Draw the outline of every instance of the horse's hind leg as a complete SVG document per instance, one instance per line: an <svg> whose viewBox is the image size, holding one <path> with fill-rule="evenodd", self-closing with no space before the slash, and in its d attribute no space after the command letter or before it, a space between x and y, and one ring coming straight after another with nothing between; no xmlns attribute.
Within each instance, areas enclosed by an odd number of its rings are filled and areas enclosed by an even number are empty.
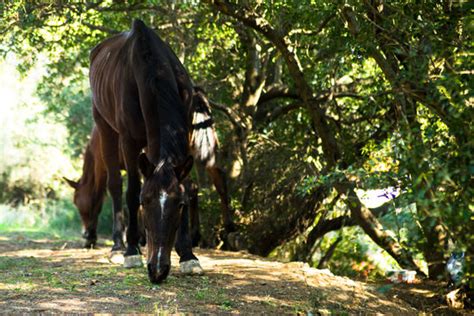
<svg viewBox="0 0 474 316"><path fill-rule="evenodd" d="M212 181L220 197L222 213L223 217L224 227L227 233L233 232L237 230L237 228L232 219L233 212L230 206L227 187L226 178L224 171L215 165L206 166L206 170Z"/></svg>
<svg viewBox="0 0 474 316"><path fill-rule="evenodd" d="M199 263L197 257L193 254L192 249L192 245L190 236L189 231L189 212L188 207L189 206L185 205L182 211L180 225L177 232L177 237L176 241L175 246L176 251L180 257L180 269L181 273L186 274L202 274L203 270Z"/></svg>
<svg viewBox="0 0 474 316"><path fill-rule="evenodd" d="M107 187L112 198L113 210L113 234L112 236L114 244L111 251L120 251L124 249L123 234L124 225L123 224L122 199L122 181L120 173L120 169L118 143L118 135L103 119L94 107L93 110L94 119L98 128L100 133L101 149L102 155L107 171Z"/></svg>
<svg viewBox="0 0 474 316"><path fill-rule="evenodd" d="M126 195L126 199L129 212L129 220L127 232L127 248L124 257L124 266L127 268L142 266L141 255L139 247L139 238L140 236L138 226L138 219L139 197L141 184L137 166L137 162L140 149L136 147L133 143L122 139L121 144L122 153L127 171L128 183Z"/></svg>

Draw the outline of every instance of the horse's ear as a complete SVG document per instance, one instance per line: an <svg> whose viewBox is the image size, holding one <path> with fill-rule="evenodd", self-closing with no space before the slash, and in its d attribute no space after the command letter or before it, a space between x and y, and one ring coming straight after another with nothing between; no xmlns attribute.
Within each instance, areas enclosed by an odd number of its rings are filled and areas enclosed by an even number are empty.
<svg viewBox="0 0 474 316"><path fill-rule="evenodd" d="M145 178L146 178L150 177L154 170L153 165L148 159L145 153L141 153L139 156L138 161L138 166L141 172Z"/></svg>
<svg viewBox="0 0 474 316"><path fill-rule="evenodd" d="M65 177L62 178L73 188L77 190L79 186L79 183L75 181L69 179Z"/></svg>
<svg viewBox="0 0 474 316"><path fill-rule="evenodd" d="M181 165L175 167L174 170L175 172L179 182L180 182L188 175L191 170L193 166L193 158L190 154Z"/></svg>

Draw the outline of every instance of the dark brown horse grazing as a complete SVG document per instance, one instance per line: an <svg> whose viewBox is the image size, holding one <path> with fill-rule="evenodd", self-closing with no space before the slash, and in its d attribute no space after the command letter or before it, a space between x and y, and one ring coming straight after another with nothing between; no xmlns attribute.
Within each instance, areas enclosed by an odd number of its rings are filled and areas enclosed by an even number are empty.
<svg viewBox="0 0 474 316"><path fill-rule="evenodd" d="M74 188L74 202L79 211L84 228L85 248L95 247L97 240L97 226L106 190L107 174L104 162L101 155L100 139L98 129L94 127L84 153L82 176L77 182L64 177L70 186ZM220 197L223 220L228 233L234 229L231 211L229 204L225 173L217 164L217 157L218 142L209 105L208 99L201 88L194 87L192 110L193 112L191 146L194 161L204 167L216 188ZM197 200L197 186L193 183L188 183L189 212L191 223L191 235L193 247L197 245L200 239L199 226L199 218ZM124 170L123 160L120 154L120 167ZM123 227L123 223L114 223L114 227ZM120 239L118 245L123 245ZM121 247L116 247L112 250L117 250ZM144 236L143 231L140 238Z"/></svg>
<svg viewBox="0 0 474 316"><path fill-rule="evenodd" d="M74 202L79 211L84 228L85 247L89 248L95 246L97 239L97 224L106 190L107 174L104 162L101 155L100 140L97 128L94 126L84 154L82 175L78 182L64 178L74 190ZM220 198L223 219L226 231L229 232L235 229L229 204L225 173L217 164L217 157L218 142L207 97L201 88L195 87L193 93L192 113L193 111L191 146L194 161L204 167L216 188ZM197 202L197 186L191 182L188 186L189 213L191 222L191 236L193 246L197 245L200 239L199 226L199 218ZM122 228L123 224L119 221L119 217L114 217L114 227ZM113 250L117 250L124 246L120 238L118 242L119 247L114 246ZM122 157L120 163L121 168L125 169Z"/></svg>
<svg viewBox="0 0 474 316"><path fill-rule="evenodd" d="M140 255L137 212L141 200L144 210L144 221L147 234L148 256L147 265L150 281L155 283L163 281L170 271L170 254L176 238L176 249L180 257L181 267L188 267L188 273L197 270L202 271L196 258L193 253L189 236L187 211L183 212L185 191L182 183L192 167L193 161L189 144L192 116L191 106L192 100L192 84L184 68L170 48L150 29L142 21L134 20L131 32L119 34L104 41L91 51L90 79L93 103L93 115L100 137L100 146L107 173L107 186L112 198L114 217L114 223L119 223L122 212L122 182L120 172L120 154L123 158L128 178L126 198L129 211L129 221L127 231L127 248L125 254L125 266L133 266L141 263L133 259ZM114 248L121 248L121 227L115 225L113 234ZM139 166L144 176L145 180L141 189ZM144 148L147 155L140 154Z"/></svg>

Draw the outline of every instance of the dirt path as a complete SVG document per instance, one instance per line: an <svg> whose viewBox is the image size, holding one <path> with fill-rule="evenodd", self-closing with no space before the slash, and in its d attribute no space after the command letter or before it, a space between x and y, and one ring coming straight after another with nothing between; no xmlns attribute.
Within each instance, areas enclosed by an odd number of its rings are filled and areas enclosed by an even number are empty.
<svg viewBox="0 0 474 316"><path fill-rule="evenodd" d="M324 273L299 263L284 264L241 253L197 249L196 253L206 273L197 277L181 276L177 270L178 258L173 254L171 274L165 283L159 286L149 283L145 268L126 270L120 266L109 262L109 246L91 250L81 249L79 241L73 242L56 239L39 239L25 237L21 234L0 234L0 312L5 313L39 312L96 313L172 313L176 312L266 314L314 314L340 313L372 314L376 313L406 315L418 314L418 310L396 296L403 294L381 285L371 285Z"/></svg>

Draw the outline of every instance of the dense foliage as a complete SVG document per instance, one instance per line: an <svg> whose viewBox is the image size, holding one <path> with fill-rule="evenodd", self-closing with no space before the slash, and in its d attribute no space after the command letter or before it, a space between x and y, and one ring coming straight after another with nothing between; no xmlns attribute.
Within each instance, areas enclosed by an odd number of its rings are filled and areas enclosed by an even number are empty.
<svg viewBox="0 0 474 316"><path fill-rule="evenodd" d="M275 251L292 259L306 260L320 266L331 265L331 256L363 261L361 244L344 227L357 226L402 266L417 269L421 260L427 263L427 273L434 278L442 276L445 262L452 251L467 251L468 267L474 252L472 63L471 9L467 2L439 1L305 1L119 1L38 3L29 1L1 3L1 51L13 52L21 59L20 70L27 74L41 52L48 57L47 73L38 88L38 94L48 107L44 114L65 125L70 133L65 151L77 159L82 151L92 124L87 77L88 53L101 39L129 28L133 18L140 18L153 27L174 49L198 85L204 87L211 99L221 146L221 162L231 175L230 186L240 233L234 245L265 255ZM217 244L220 238L216 207L205 189L201 209L206 218L205 236L210 244ZM378 208L366 208L356 191L383 188L397 198Z"/></svg>

